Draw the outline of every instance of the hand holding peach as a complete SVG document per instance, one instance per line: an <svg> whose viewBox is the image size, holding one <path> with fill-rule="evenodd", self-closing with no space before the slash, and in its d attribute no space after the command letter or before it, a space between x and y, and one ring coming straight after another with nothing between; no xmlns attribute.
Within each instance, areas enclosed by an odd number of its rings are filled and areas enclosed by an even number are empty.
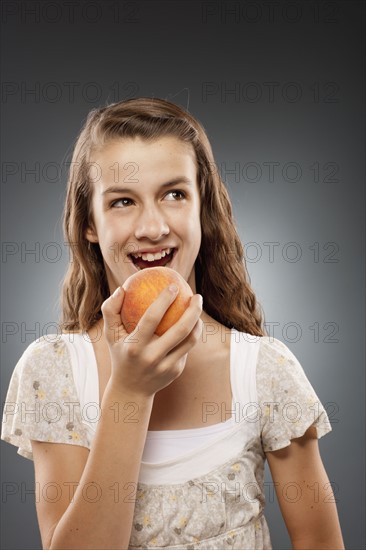
<svg viewBox="0 0 366 550"><path fill-rule="evenodd" d="M104 334L109 348L112 369L108 387L133 397L150 397L174 381L184 370L188 353L197 343L202 333L203 323L200 317L202 313L202 300L198 294L193 295L189 286L173 269L174 283L179 287L176 293L170 289L171 279L163 279L163 290L155 288L151 304L141 301L139 313L142 317L136 322L137 317L130 318L132 320L122 322L122 311L125 307L127 312L131 312L131 302L127 302L128 285L121 286L101 305L104 323ZM168 325L162 326L162 335L158 338L157 333L158 328L163 321L174 325L173 330L168 330ZM165 321L164 317L175 303L180 304L174 315L170 314ZM137 327L133 330L130 325L128 333L125 326L132 322ZM183 302L177 301L180 293L182 294ZM157 266L150 271L158 271ZM148 291L144 299L148 301ZM165 274L169 268L163 268ZM180 279L183 280L183 292ZM132 306L132 312L137 313Z"/></svg>
<svg viewBox="0 0 366 550"><path fill-rule="evenodd" d="M188 284L178 272L167 267L155 267L142 269L128 278L123 285L125 296L122 308L121 315L122 321L128 333L130 333L136 328L137 324L147 309L156 299L163 289L174 283L178 288L178 293L174 301L165 314L155 331L158 336L164 334L172 325L176 323L187 308L193 295L191 288Z"/></svg>

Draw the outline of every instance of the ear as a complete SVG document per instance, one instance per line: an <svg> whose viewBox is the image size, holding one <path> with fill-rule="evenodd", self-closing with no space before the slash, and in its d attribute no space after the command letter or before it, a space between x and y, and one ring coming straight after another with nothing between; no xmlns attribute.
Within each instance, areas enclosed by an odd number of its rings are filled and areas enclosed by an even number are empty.
<svg viewBox="0 0 366 550"><path fill-rule="evenodd" d="M90 226L86 229L85 233L85 237L88 241L92 243L96 243L99 242L98 236L94 228L95 227Z"/></svg>

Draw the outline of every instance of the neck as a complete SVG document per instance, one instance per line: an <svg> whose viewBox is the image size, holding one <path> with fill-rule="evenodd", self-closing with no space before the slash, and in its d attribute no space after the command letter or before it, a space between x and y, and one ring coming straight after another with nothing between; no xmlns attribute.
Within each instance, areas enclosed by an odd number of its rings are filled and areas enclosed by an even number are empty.
<svg viewBox="0 0 366 550"><path fill-rule="evenodd" d="M201 335L198 341L188 354L186 367L202 364L210 356L214 354L219 353L223 350L230 348L230 336L231 332L230 329L220 323L203 311L201 318L203 322L203 326Z"/></svg>

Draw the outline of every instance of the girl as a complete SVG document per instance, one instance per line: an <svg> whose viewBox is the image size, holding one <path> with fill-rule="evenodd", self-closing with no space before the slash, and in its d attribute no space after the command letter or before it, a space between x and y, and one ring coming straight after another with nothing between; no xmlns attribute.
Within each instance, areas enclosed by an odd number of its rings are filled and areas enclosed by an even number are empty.
<svg viewBox="0 0 366 550"><path fill-rule="evenodd" d="M117 103L91 112L76 144L72 160L64 216L64 231L73 254L62 292L62 334L42 337L28 347L13 372L5 408L2 438L19 447L19 454L34 460L35 478L41 495L36 504L43 549L116 549L159 548L180 550L271 549L271 540L264 514L264 464L267 459L281 509L294 549L344 548L336 508L330 496L329 482L319 454L317 439L331 430L328 417L297 359L285 345L264 333L262 316L249 280L227 190L217 172L209 141L200 123L178 106L160 99L140 98ZM174 289L166 288L147 311L129 337L119 317L124 299L123 282L137 270L164 264L180 273L194 291L190 305L179 321L160 338L153 333L176 295Z"/></svg>

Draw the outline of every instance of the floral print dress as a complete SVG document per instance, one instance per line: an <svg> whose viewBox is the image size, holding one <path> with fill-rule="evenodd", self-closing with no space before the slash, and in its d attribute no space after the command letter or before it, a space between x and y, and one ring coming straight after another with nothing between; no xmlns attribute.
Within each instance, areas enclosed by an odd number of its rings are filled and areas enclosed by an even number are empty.
<svg viewBox="0 0 366 550"><path fill-rule="evenodd" d="M205 444L176 458L159 463L141 463L139 482L131 491L135 506L129 549L185 550L272 549L269 531L265 517L264 473L265 453L287 447L295 437L301 437L310 426L315 426L318 438L331 431L331 426L326 412L298 361L289 348L277 339L269 337L256 337L231 329L231 382L235 419L230 428ZM18 447L18 454L33 460L31 440L80 445L91 449L98 420L87 415L91 394L98 405L98 388L96 382L96 363L84 362L80 354L75 353L76 341L89 357L93 356L92 344L85 335L74 334L74 345L68 335L47 335L30 344L18 362L11 377L3 414L2 439ZM89 402L82 390L89 384ZM84 376L81 384L78 373Z"/></svg>

